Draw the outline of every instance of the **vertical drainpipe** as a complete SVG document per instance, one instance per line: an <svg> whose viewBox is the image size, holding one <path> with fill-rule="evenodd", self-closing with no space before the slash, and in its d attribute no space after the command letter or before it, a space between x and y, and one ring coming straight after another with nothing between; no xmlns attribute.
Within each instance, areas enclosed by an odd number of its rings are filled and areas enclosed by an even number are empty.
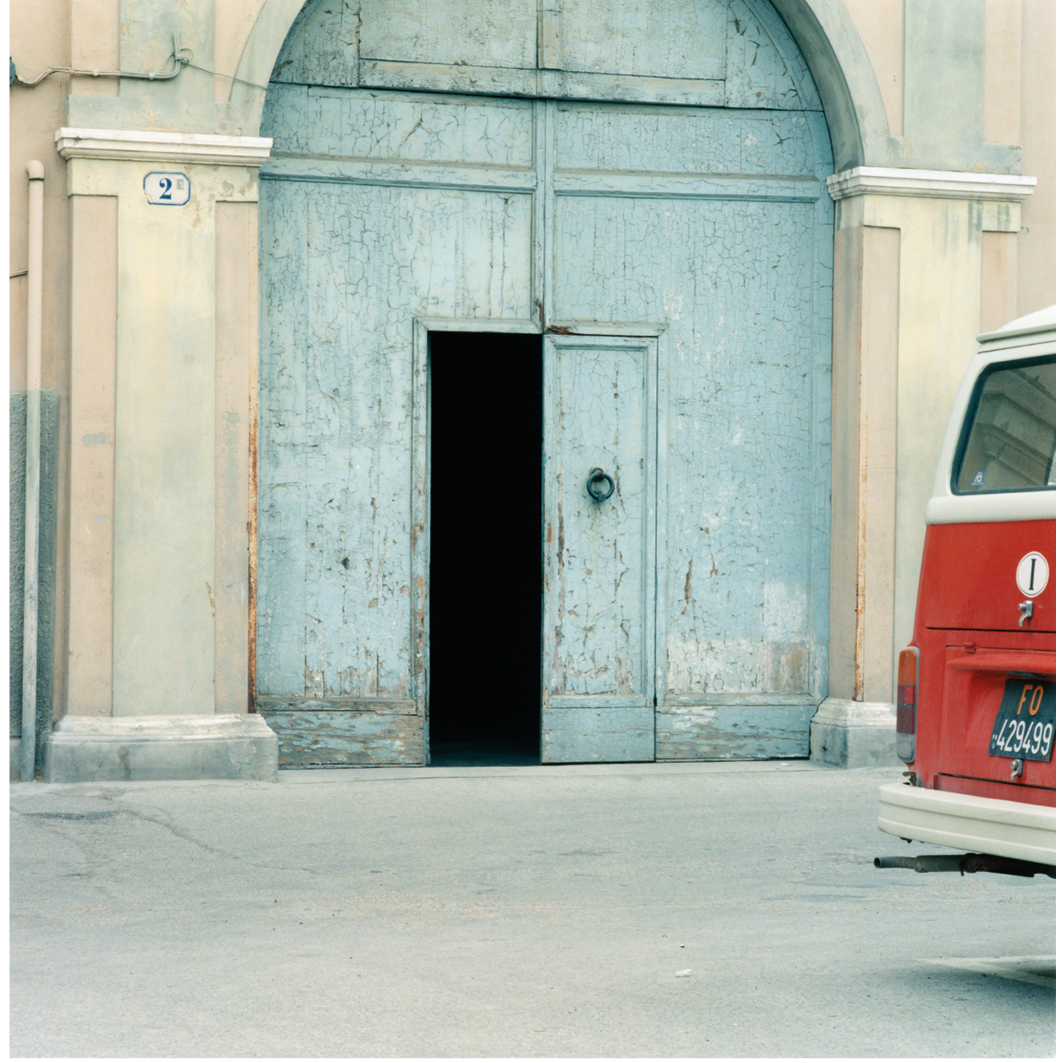
<svg viewBox="0 0 1057 1063"><path fill-rule="evenodd" d="M38 549L40 488L41 398L43 210L44 167L35 159L27 164L29 183L27 370L24 585L23 631L21 781L33 781L36 769L36 734L39 581Z"/></svg>

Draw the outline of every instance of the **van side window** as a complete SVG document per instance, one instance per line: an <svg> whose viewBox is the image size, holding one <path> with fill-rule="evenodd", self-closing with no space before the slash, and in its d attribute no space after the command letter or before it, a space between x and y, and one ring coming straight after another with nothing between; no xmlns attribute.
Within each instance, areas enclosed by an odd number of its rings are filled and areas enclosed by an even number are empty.
<svg viewBox="0 0 1057 1063"><path fill-rule="evenodd" d="M977 383L955 462L953 488L955 494L968 494L1047 489L1055 486L1054 454L1057 425L1057 396L1055 392L1055 364L1052 356L1045 360L999 365L984 371Z"/></svg>

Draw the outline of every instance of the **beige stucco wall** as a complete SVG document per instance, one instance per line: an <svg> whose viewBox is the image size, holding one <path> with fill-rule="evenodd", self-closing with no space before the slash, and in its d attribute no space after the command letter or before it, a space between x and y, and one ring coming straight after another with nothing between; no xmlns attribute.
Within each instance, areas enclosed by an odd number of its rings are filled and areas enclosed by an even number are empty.
<svg viewBox="0 0 1057 1063"><path fill-rule="evenodd" d="M904 33L903 0L846 0L847 11L862 40L884 102L885 116L890 134L897 137L902 135L903 127Z"/></svg>
<svg viewBox="0 0 1057 1063"><path fill-rule="evenodd" d="M161 715L245 711L247 703L249 392L256 352L256 302L255 167L203 164L184 159L150 162L155 145L127 144L101 159L81 154L83 142L71 137L68 185L74 216L75 255L94 247L92 271L77 272L74 293L78 317L72 402L76 425L71 452L76 520L70 546L77 567L78 599L87 609L72 617L70 711L80 714ZM144 171L154 169L184 173L191 184L188 207L153 207L143 194ZM108 631L97 624L100 614L113 617Z"/></svg>
<svg viewBox="0 0 1057 1063"><path fill-rule="evenodd" d="M176 31L190 64L171 82L52 75L34 88L11 88L11 272L25 268L27 160L38 158L46 169L44 383L62 396L56 711L88 715L246 710L251 494L250 458L256 355L255 164L165 163L154 168L189 171L200 199L193 210L163 217L145 206L141 185L147 158L64 161L53 142L60 127L256 137L267 74L301 0L191 0L177 7L158 0L12 0L10 51L26 80L53 66L146 71L164 67ZM811 63L826 101L838 165L1030 175L1039 179L1035 193L1014 210L934 196L853 196L838 209L835 288L834 610L831 694L852 700L891 701L891 660L910 631L925 504L949 402L978 331L1053 301L1055 282L1054 5L1048 0L960 0L956 19L935 0L774 0ZM11 280L11 388L24 388L25 277Z"/></svg>
<svg viewBox="0 0 1057 1063"><path fill-rule="evenodd" d="M1057 271L1057 185L1054 162L1057 157L1057 94L1054 87L1057 82L1057 51L1054 47L1057 6L1048 0L1023 0L1020 84L1020 142L1023 147L1023 172L1037 177L1039 183L1033 196L1024 205L1021 231L1018 235L1017 315L1024 315L1054 302Z"/></svg>
<svg viewBox="0 0 1057 1063"><path fill-rule="evenodd" d="M29 198L27 164L34 159L44 164L44 197L43 260L44 265L41 387L59 393L59 453L69 450L69 289L71 277L68 234L69 212L65 194L65 166L53 147L54 130L63 119L69 78L56 75L28 94L14 86L10 102L9 147L9 351L9 386L12 392L26 390L27 295L28 205ZM20 72L37 72L51 65L68 65L70 13L66 3L10 5L9 18L11 41L21 41L16 63ZM57 474L56 536L57 540L55 612L52 622L54 663L53 692L55 707L65 704L65 668L69 575L65 545L69 535L68 466L60 462ZM23 501L11 499L11 506Z"/></svg>
<svg viewBox="0 0 1057 1063"><path fill-rule="evenodd" d="M114 459L116 436L115 418L118 248L117 198L100 196L75 198L71 204L71 254L78 260L92 258L94 269L78 271L71 292L71 373L70 436L75 442L69 451L69 494L78 517L71 525L68 544L70 609L68 635L67 683L71 698L68 707L83 715L110 716L113 708Z"/></svg>

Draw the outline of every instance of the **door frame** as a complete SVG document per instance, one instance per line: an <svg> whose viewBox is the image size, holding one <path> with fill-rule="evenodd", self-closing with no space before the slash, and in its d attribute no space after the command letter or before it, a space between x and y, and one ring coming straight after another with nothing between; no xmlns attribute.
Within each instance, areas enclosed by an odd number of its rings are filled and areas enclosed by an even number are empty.
<svg viewBox="0 0 1057 1063"><path fill-rule="evenodd" d="M412 372L411 537L411 571L412 577L411 642L413 657L411 673L411 688L416 712L423 720L424 763L430 764L430 722L427 710L429 699L430 655L429 567L430 563L431 493L429 489L432 457L431 436L431 406L429 366L429 332L498 333L542 335L538 323L530 319L416 317L412 321Z"/></svg>
<svg viewBox="0 0 1057 1063"><path fill-rule="evenodd" d="M548 461L557 436L553 416L558 406L556 361L562 348L583 348L639 350L643 352L645 497L642 591L643 654L640 695L625 696L552 695L548 687L549 650L554 649L559 590L552 576L553 555L545 544L541 704L545 740L548 714L555 723L566 712L587 712L592 721L601 720L600 714L614 714L632 732L638 725L632 720L637 712L643 727L648 713L650 737L654 737L658 699L663 694L666 672L666 623L662 604L665 600L665 534L667 394L663 336L664 326L638 325L599 325L594 323L550 329L544 336L544 462ZM549 753L544 740L540 754L544 763L570 759L611 760L604 750L586 749L576 752L557 743ZM555 471L550 469L544 480L544 528L557 525ZM618 759L655 760L655 741L650 741L635 755Z"/></svg>
<svg viewBox="0 0 1057 1063"><path fill-rule="evenodd" d="M640 323L565 322L543 330L535 319L459 318L417 316L412 319L412 381L411 572L412 576L411 643L414 656L411 673L411 690L416 714L423 718L425 763L430 764L430 723L427 711L429 690L430 616L428 586L430 556L431 500L429 488L431 465L431 412L429 382L429 332L500 333L535 335L560 343L567 336L569 342L625 340L631 345L647 343L651 348L647 401L648 432L656 473L652 512L649 519L655 562L651 577L653 645L648 648L653 670L654 706L664 695L666 629L664 611L658 607L664 599L665 567L660 560L666 555L663 510L667 478L666 415L667 407L665 323ZM546 342L542 348L545 397L553 394L547 374ZM543 617L546 624L550 603L543 602ZM542 677L543 657L541 641L540 662ZM541 691L541 723L544 702Z"/></svg>

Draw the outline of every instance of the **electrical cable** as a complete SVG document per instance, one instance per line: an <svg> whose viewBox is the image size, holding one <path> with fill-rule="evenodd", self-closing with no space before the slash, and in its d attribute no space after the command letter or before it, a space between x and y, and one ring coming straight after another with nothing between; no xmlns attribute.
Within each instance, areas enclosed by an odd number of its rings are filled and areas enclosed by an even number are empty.
<svg viewBox="0 0 1057 1063"><path fill-rule="evenodd" d="M173 52L165 62L173 61L174 69L170 72L158 72L144 73L140 72L88 70L62 67L55 67L47 69L35 79L28 81L21 78L16 72L13 59L10 64L11 72L11 85L16 83L28 88L34 87L53 74L62 73L73 76L94 77L109 77L157 81L170 80L176 77L185 66L191 65L191 59L180 53L187 51L193 59L193 51L181 48L178 34L173 34Z"/></svg>
<svg viewBox="0 0 1057 1063"><path fill-rule="evenodd" d="M249 86L266 92L271 85L263 85L230 75L207 69L192 62L187 62L186 65L193 69L237 83Z"/></svg>
<svg viewBox="0 0 1057 1063"><path fill-rule="evenodd" d="M173 34L173 51L166 61L175 63L173 71L148 73L121 71L105 71L60 67L49 68L33 80L25 80L17 74L13 60L10 61L11 77L10 84L18 84L28 88L35 87L50 75L58 73L84 77L108 77L158 81L173 79L186 67L266 92L270 86L208 69L193 62L193 50L181 47L178 34ZM182 54L188 52L189 56Z"/></svg>

